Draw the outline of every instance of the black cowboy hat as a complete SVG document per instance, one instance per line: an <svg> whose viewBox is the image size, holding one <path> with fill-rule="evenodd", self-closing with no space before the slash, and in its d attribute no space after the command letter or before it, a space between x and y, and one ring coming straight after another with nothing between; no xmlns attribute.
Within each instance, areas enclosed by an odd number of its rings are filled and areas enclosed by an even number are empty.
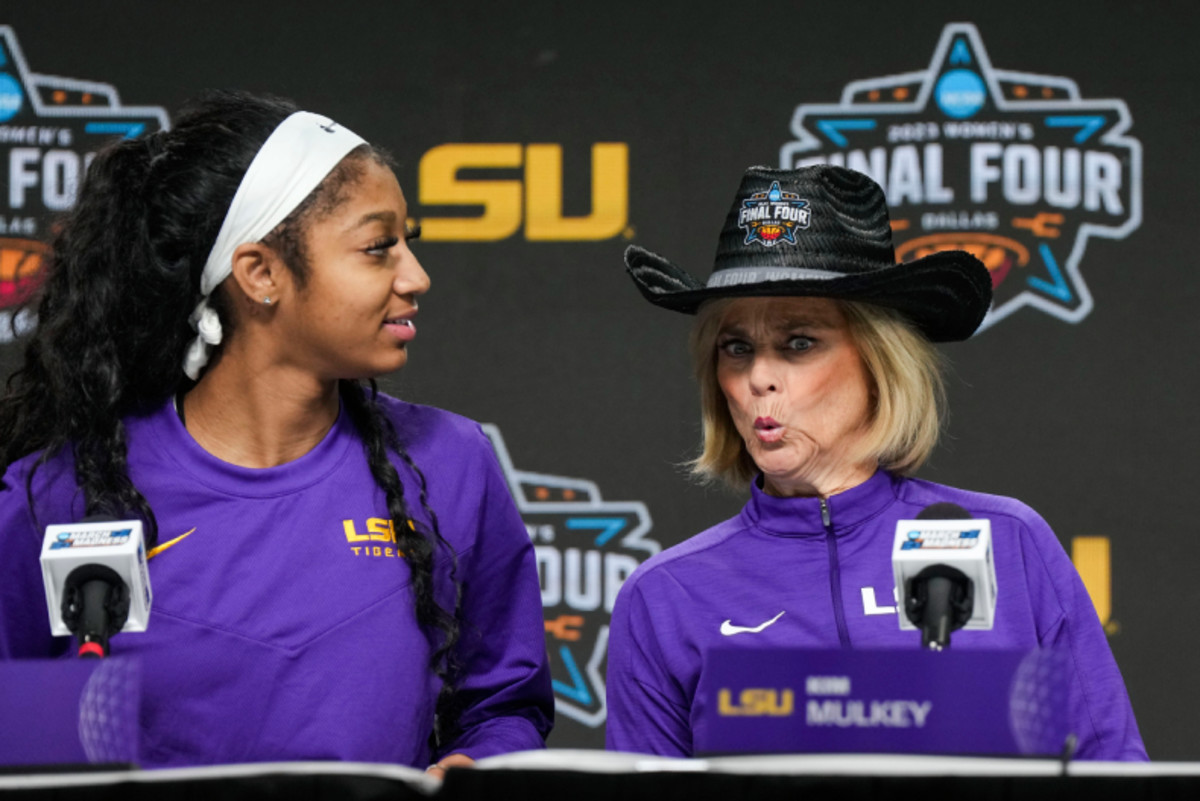
<svg viewBox="0 0 1200 801"><path fill-rule="evenodd" d="M993 287L988 269L966 251L941 251L907 263L896 264L885 196L879 185L862 173L826 164L792 170L752 167L746 171L719 240L713 272L705 284L657 254L633 245L625 251L626 268L642 293L653 305L693 315L704 301L724 297L773 296L817 296L866 302L897 309L933 342L965 340L978 328L990 306Z"/></svg>

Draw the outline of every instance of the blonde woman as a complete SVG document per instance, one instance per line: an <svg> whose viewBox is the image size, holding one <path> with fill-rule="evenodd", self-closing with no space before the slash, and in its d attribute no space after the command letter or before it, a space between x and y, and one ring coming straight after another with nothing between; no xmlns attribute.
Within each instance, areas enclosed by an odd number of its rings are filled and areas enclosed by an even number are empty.
<svg viewBox="0 0 1200 801"><path fill-rule="evenodd" d="M883 191L866 176L843 168L820 166L792 171L752 168L746 172L720 238L714 271L704 284L656 254L633 246L625 253L628 270L645 297L657 306L698 315L691 341L704 421L704 449L693 465L695 473L751 492L741 513L648 560L625 584L616 602L609 642L607 742L611 749L680 756L693 754L693 703L708 649L753 637L755 647L916 648L915 633L900 631L895 616L867 609L863 592L868 587L889 605L893 584L890 555L895 524L936 503L952 503L992 522L999 598L993 630L956 633L956 649L1060 647L1070 666L1069 724L1078 738L1078 758L1147 759L1123 683L1084 585L1046 522L1020 501L946 487L910 477L936 446L943 398L938 355L931 343L967 339L980 324L991 302L991 282L986 268L968 253L951 250L897 266Z"/></svg>

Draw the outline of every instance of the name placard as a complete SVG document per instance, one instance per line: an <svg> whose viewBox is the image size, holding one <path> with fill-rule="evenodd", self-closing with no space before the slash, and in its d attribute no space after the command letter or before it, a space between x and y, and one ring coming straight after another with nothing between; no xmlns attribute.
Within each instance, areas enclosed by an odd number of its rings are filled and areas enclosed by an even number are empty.
<svg viewBox="0 0 1200 801"><path fill-rule="evenodd" d="M1016 651L827 650L734 648L709 650L691 716L696 753L801 753L805 752L1046 755L1061 754L1067 735L1067 673L1062 655L1050 650Z"/></svg>

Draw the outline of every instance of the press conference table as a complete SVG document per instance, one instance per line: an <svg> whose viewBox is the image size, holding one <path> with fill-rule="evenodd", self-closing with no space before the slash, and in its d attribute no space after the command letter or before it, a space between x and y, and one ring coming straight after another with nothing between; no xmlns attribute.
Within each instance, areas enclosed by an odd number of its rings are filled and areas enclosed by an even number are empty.
<svg viewBox="0 0 1200 801"><path fill-rule="evenodd" d="M1193 799L1200 796L1200 763L1062 763L1051 760L962 758L956 757L852 755L744 756L694 760L673 760L591 751L555 750L510 755L482 761L477 769L450 771L443 784L416 770L393 766L328 762L276 763L165 770L0 775L0 796L6 799L181 799L423 799L544 799L622 801L705 798L736 799L906 798L919 793L927 798L1020 799L1110 798Z"/></svg>

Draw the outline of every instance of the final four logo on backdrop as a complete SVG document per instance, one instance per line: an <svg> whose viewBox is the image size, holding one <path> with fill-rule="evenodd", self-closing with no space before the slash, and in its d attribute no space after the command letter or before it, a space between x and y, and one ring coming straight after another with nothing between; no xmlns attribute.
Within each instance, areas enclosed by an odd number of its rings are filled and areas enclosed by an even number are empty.
<svg viewBox="0 0 1200 801"><path fill-rule="evenodd" d="M801 200L798 194L782 191L776 180L768 191L755 193L743 201L737 224L746 232L744 244L748 245L755 242L768 247L784 242L795 245L795 231L808 228L810 216L807 201Z"/></svg>
<svg viewBox="0 0 1200 801"><path fill-rule="evenodd" d="M652 523L645 504L635 501L604 501L596 484L589 481L515 470L498 427L487 425L483 429L491 441L535 549L544 615L544 626L557 712L595 729L602 726L606 718L604 673L610 617L618 589L643 560L660 551L660 544L647 538Z"/></svg>
<svg viewBox="0 0 1200 801"><path fill-rule="evenodd" d="M95 152L116 137L133 137L168 126L166 110L158 107L122 107L116 89L107 84L38 74L29 71L11 26L0 26L0 169L5 191L0 204L0 344L12 338L14 323L19 333L32 327L33 321L28 314L13 320L15 309L29 298L42 281L53 217L74 207L80 181Z"/></svg>
<svg viewBox="0 0 1200 801"><path fill-rule="evenodd" d="M1125 134L1132 122L1123 100L1084 98L1070 78L994 69L975 25L959 23L945 26L927 70L847 83L838 104L803 104L795 109L791 128L797 139L781 147L780 163L785 169L825 162L849 167L871 175L887 192L898 261L909 261L943 249L964 249L980 257L991 273L995 294L984 328L1028 305L1068 322L1082 321L1094 304L1079 268L1089 237L1123 239L1141 224L1141 142Z"/></svg>

